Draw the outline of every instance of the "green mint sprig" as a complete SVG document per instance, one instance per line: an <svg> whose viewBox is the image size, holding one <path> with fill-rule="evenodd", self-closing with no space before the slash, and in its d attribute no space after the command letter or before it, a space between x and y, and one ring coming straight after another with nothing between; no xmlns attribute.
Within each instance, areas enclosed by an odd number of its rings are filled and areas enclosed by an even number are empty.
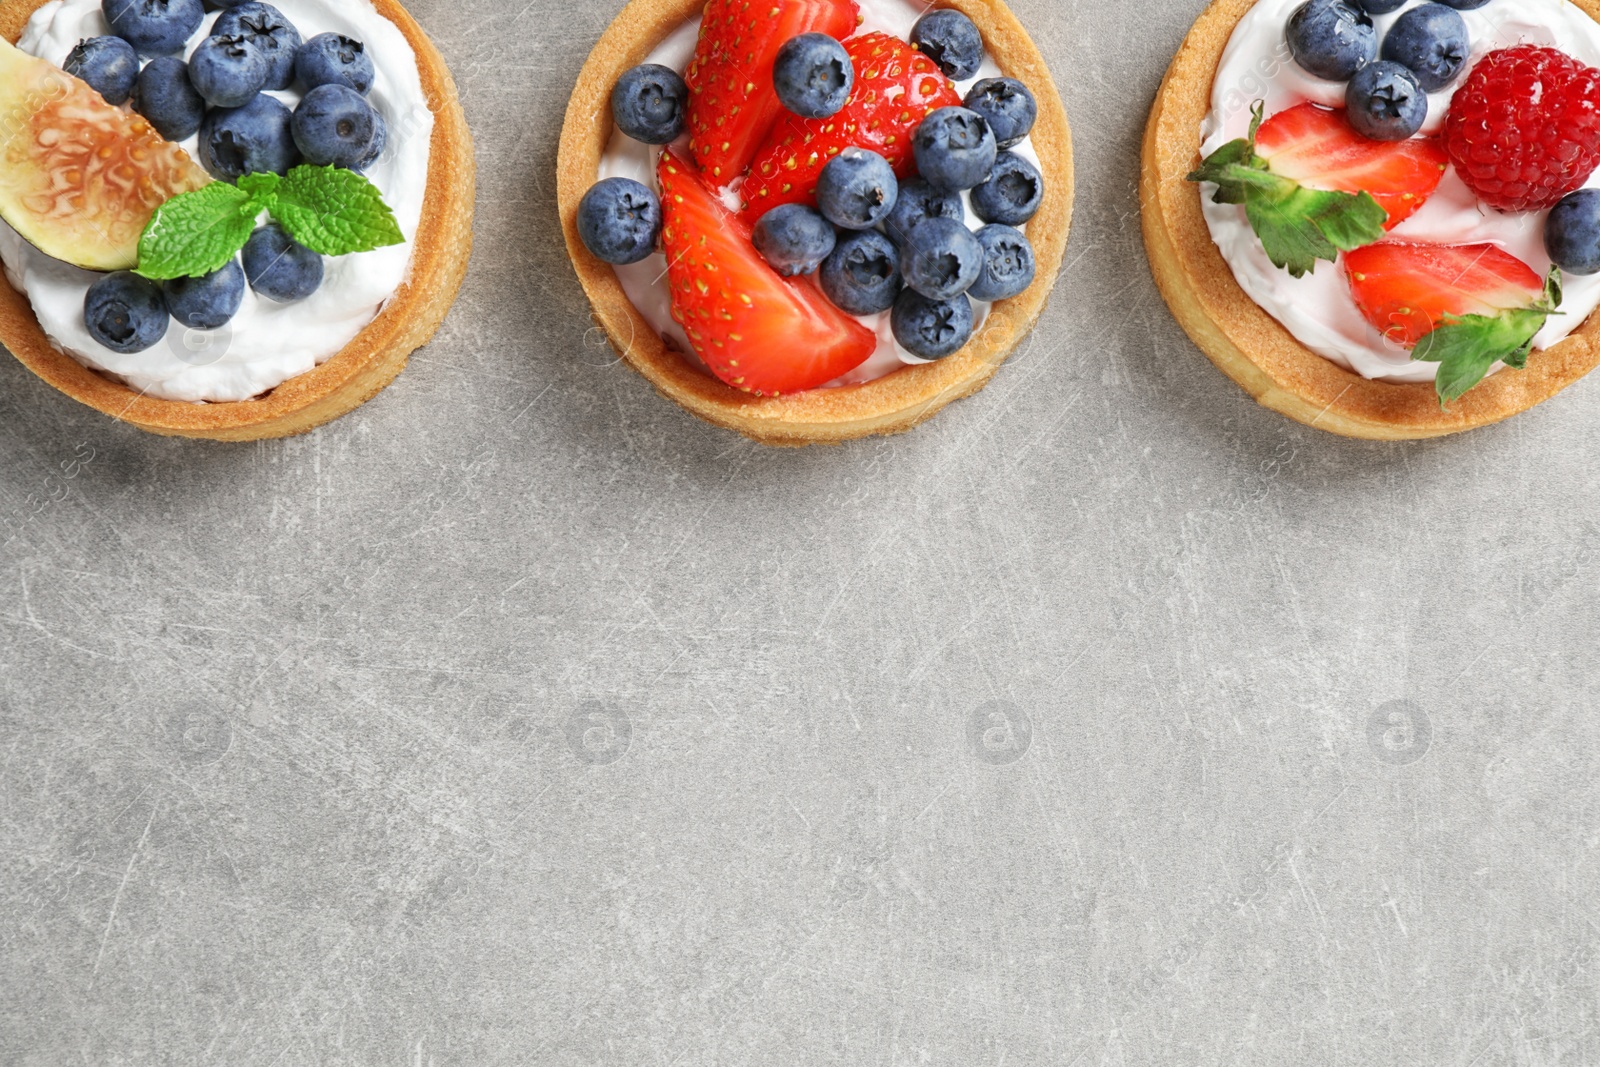
<svg viewBox="0 0 1600 1067"><path fill-rule="evenodd" d="M402 244L405 240L393 213L374 184L356 172L341 168L301 165L282 177L272 173L246 174L237 183L215 182L197 191L173 197L157 209L140 238L138 274L153 281L202 276L222 268L245 246L263 212L270 214L297 242L322 255L341 256Z"/></svg>
<svg viewBox="0 0 1600 1067"><path fill-rule="evenodd" d="M1412 352L1413 360L1439 363L1436 388L1442 409L1480 383L1497 361L1517 370L1525 367L1535 337L1562 302L1561 274L1558 268L1552 268L1541 297L1527 308L1504 311L1494 316L1476 315L1448 316L1433 330L1422 337Z"/></svg>
<svg viewBox="0 0 1600 1067"><path fill-rule="evenodd" d="M1223 145L1203 161L1201 167L1187 176L1187 181L1215 183L1214 203L1243 205L1249 221L1274 265L1299 278L1314 270L1317 260L1334 261L1340 251L1350 251L1381 240L1389 213L1369 194L1315 190L1270 172L1268 161L1256 155L1256 139L1264 117L1264 102L1258 101L1252 108L1253 119L1248 136Z"/></svg>

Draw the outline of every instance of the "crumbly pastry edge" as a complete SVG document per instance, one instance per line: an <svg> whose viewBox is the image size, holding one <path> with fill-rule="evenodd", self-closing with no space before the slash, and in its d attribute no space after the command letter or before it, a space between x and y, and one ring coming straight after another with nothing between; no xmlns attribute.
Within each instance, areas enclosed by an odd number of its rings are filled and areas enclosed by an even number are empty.
<svg viewBox="0 0 1600 1067"><path fill-rule="evenodd" d="M384 389L404 369L411 353L434 337L459 292L471 253L476 171L472 140L451 73L427 35L396 0L371 0L377 11L401 30L416 55L424 93L435 120L422 218L414 243L409 275L377 318L336 355L313 370L285 382L261 398L235 403L194 404L150 398L85 367L50 345L25 296L0 280L0 342L36 375L65 394L116 419L156 434L223 441L248 441L300 435L352 411ZM15 43L35 11L49 0L11 0L0 7L0 34Z"/></svg>
<svg viewBox="0 0 1600 1067"><path fill-rule="evenodd" d="M1407 440L1440 437L1490 425L1537 406L1600 366L1600 315L1593 316L1561 343L1532 355L1525 370L1505 370L1492 376L1442 411L1433 383L1392 383L1368 380L1333 363L1304 346L1244 292L1213 241L1201 209L1203 188L1184 179L1199 161L1201 123L1210 110L1213 85L1223 53L1235 29L1257 0L1215 0L1196 22L1170 65L1152 106L1143 141L1140 189L1142 230L1156 284L1180 324L1211 361L1264 406L1314 428L1349 437L1376 440ZM1589 17L1600 19L1600 0L1572 0Z"/></svg>
<svg viewBox="0 0 1600 1067"><path fill-rule="evenodd" d="M826 444L909 431L952 402L980 391L1034 327L1060 275L1068 240L1073 203L1074 177L1071 133L1061 96L1037 47L1003 0L944 0L938 6L964 11L981 29L988 51L1005 74L1027 83L1039 102L1039 117L1032 134L1047 184L1046 200L1026 231L1036 251L1039 274L1032 287L1016 298L996 303L979 334L960 352L939 362L904 367L870 383L761 398L735 390L700 370L666 344L631 303L611 267L592 256L579 239L576 223L578 204L593 182L612 131L608 97L618 77L644 60L666 36L700 13L706 0L631 0L594 47L573 91L561 137L558 165L558 203L569 252L597 324L621 357L666 396L700 418L764 444L782 446Z"/></svg>

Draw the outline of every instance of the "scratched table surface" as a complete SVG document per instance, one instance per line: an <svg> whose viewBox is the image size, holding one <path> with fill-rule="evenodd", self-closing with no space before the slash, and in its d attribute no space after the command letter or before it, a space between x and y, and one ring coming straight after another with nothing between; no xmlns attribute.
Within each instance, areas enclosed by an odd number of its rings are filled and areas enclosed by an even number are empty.
<svg viewBox="0 0 1600 1067"><path fill-rule="evenodd" d="M621 2L413 0L458 77L481 157L476 260L450 320L394 387L354 414L303 439L238 447L162 440L108 421L53 392L8 358L0 369L0 1063L43 1065L1028 1065L1592 1065L1600 1062L1600 590L1600 379L1500 427L1427 445L1349 443L1254 406L1184 338L1152 285L1139 238L1136 174L1143 113L1201 0L1123 4L1013 0L1053 67L1077 129L1079 206L1068 265L1036 335L986 391L909 436L814 451L770 451L688 418L600 346L557 234L554 173L559 124L578 68Z"/></svg>

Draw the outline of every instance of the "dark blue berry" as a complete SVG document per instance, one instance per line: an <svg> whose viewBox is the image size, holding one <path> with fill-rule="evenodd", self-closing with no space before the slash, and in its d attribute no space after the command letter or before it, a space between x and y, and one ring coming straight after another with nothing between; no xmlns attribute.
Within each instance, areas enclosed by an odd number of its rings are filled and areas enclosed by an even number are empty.
<svg viewBox="0 0 1600 1067"><path fill-rule="evenodd" d="M1600 272L1600 189L1582 189L1563 198L1550 212L1546 222L1545 241L1547 251L1553 263L1563 271L1577 275L1592 275Z"/></svg>
<svg viewBox="0 0 1600 1067"><path fill-rule="evenodd" d="M1377 56L1376 33L1371 16L1345 0L1309 0L1291 15L1285 36L1292 55L1299 65L1314 75L1331 81L1345 81Z"/></svg>
<svg viewBox="0 0 1600 1067"><path fill-rule="evenodd" d="M815 272L836 247L837 236L833 226L816 211L802 204L786 204L775 208L763 215L754 228L753 243L774 270L786 277Z"/></svg>
<svg viewBox="0 0 1600 1067"><path fill-rule="evenodd" d="M994 166L998 151L993 131L982 116L963 107L946 107L933 112L924 119L913 136L913 147L918 169L922 177L935 187L948 191L972 189L987 179Z"/></svg>
<svg viewBox="0 0 1600 1067"><path fill-rule="evenodd" d="M360 161L350 169L360 172L364 172L379 160L387 146L388 140L388 126L381 113L374 107L373 114L375 125L372 143L367 152Z"/></svg>
<svg viewBox="0 0 1600 1067"><path fill-rule="evenodd" d="M201 0L102 0L102 10L113 33L126 41L140 53L147 56L176 55L182 51L190 38L198 29L204 16Z"/></svg>
<svg viewBox="0 0 1600 1067"><path fill-rule="evenodd" d="M269 68L266 90L286 90L294 83L297 53L303 41L299 32L273 5L253 0L229 8L217 19L212 29L212 34L248 37L266 56Z"/></svg>
<svg viewBox="0 0 1600 1067"><path fill-rule="evenodd" d="M982 116L988 123L996 138L997 147L1002 150L1014 147L1027 138L1036 122L1037 114L1037 103L1031 91L1019 80L1008 78L981 79L969 91L964 102L966 108Z"/></svg>
<svg viewBox="0 0 1600 1067"><path fill-rule="evenodd" d="M170 318L160 284L124 271L106 275L90 287L85 298L85 325L90 336L99 344L117 353L131 354L147 350L162 340L168 329Z"/></svg>
<svg viewBox="0 0 1600 1067"><path fill-rule="evenodd" d="M1457 11L1440 3L1427 3L1404 12L1389 30L1383 42L1382 58L1410 68L1424 92L1437 92L1451 84L1463 70L1471 52L1470 36L1465 21Z"/></svg>
<svg viewBox="0 0 1600 1067"><path fill-rule="evenodd" d="M662 210L656 194L639 182L624 178L607 178L591 188L580 202L577 221L580 238L593 255L605 262L621 265L642 261L655 251L662 226Z"/></svg>
<svg viewBox="0 0 1600 1067"><path fill-rule="evenodd" d="M119 106L127 101L133 94L140 72L139 57L134 47L120 37L105 36L80 40L63 63L66 72L83 80L102 95L108 103Z"/></svg>
<svg viewBox="0 0 1600 1067"><path fill-rule="evenodd" d="M1370 139L1384 141L1404 141L1419 132L1427 117L1429 106L1428 96L1421 88L1415 76L1406 66L1380 59L1355 74L1346 88L1347 119L1357 132Z"/></svg>
<svg viewBox="0 0 1600 1067"><path fill-rule="evenodd" d="M1037 213L1043 201L1044 179L1036 167L1024 158L1009 151L999 155L989 180L972 190L971 201L974 213L985 222L1017 226L1025 224Z"/></svg>
<svg viewBox="0 0 1600 1067"><path fill-rule="evenodd" d="M946 192L936 189L924 180L917 178L902 184L895 206L884 222L885 231L898 243L903 244L912 230L929 218L940 217L961 221L965 220L965 207L959 193Z"/></svg>
<svg viewBox="0 0 1600 1067"><path fill-rule="evenodd" d="M623 134L643 143L657 145L669 144L680 136L686 123L689 98L689 91L682 77L673 69L657 64L648 64L632 68L619 79L611 94L612 119Z"/></svg>
<svg viewBox="0 0 1600 1067"><path fill-rule="evenodd" d="M950 79L960 81L974 76L982 64L984 53L983 41L977 26L965 15L954 10L940 9L925 14L914 25L909 38L911 45L934 61Z"/></svg>
<svg viewBox="0 0 1600 1067"><path fill-rule="evenodd" d="M1485 6L1490 0L1438 0L1442 3L1457 10L1474 10Z"/></svg>
<svg viewBox="0 0 1600 1067"><path fill-rule="evenodd" d="M824 167L818 179L816 194L820 211L827 220L844 229L863 230L875 226L889 215L898 199L898 182L891 166L881 155L861 148L850 147L843 150Z"/></svg>
<svg viewBox="0 0 1600 1067"><path fill-rule="evenodd" d="M854 315L870 315L890 310L902 288L898 248L884 235L874 229L847 233L840 238L832 254L824 261L819 276L821 287L830 300L843 311Z"/></svg>
<svg viewBox="0 0 1600 1067"><path fill-rule="evenodd" d="M928 220L909 234L900 252L900 268L905 284L933 300L947 300L966 292L977 279L984 262L983 248L973 234L961 223L950 219L937 218Z"/></svg>
<svg viewBox="0 0 1600 1067"><path fill-rule="evenodd" d="M255 97L265 86L268 75L268 64L265 56L248 38L213 36L201 42L190 57L189 76L194 87L209 104L216 107L241 107Z"/></svg>
<svg viewBox="0 0 1600 1067"><path fill-rule="evenodd" d="M1364 11L1370 15L1380 15L1394 12L1406 4L1410 0L1351 0L1354 6ZM1477 0L1479 4L1488 0Z"/></svg>
<svg viewBox="0 0 1600 1067"><path fill-rule="evenodd" d="M148 62L139 74L134 99L134 109L148 121L162 137L170 141L179 142L195 135L205 117L205 101L193 86L186 63L177 57L161 57Z"/></svg>
<svg viewBox="0 0 1600 1067"><path fill-rule="evenodd" d="M284 175L301 160L291 129L292 116L287 106L263 92L241 108L215 109L208 112L200 128L199 157L202 164L213 177L227 181L236 181L242 174L271 172Z"/></svg>
<svg viewBox="0 0 1600 1067"><path fill-rule="evenodd" d="M365 95L372 89L376 75L374 63L367 53L363 42L340 34L328 32L316 35L300 46L295 55L295 75L307 91L325 84L341 84Z"/></svg>
<svg viewBox="0 0 1600 1067"><path fill-rule="evenodd" d="M376 113L368 101L358 92L344 85L330 84L321 86L308 92L293 113L292 128L294 141L307 162L316 165L352 168L360 165L371 150L377 127Z"/></svg>
<svg viewBox="0 0 1600 1067"><path fill-rule="evenodd" d="M1037 269L1035 253L1026 236L1017 229L1004 225L989 225L979 230L975 235L984 252L983 268L968 294L972 299L992 302L1011 298L1025 291L1034 281Z"/></svg>
<svg viewBox="0 0 1600 1067"><path fill-rule="evenodd" d="M208 330L220 328L237 315L242 303L246 281L244 272L236 259L218 270L203 276L170 280L165 283L165 297L169 314L183 326L193 329Z"/></svg>
<svg viewBox="0 0 1600 1067"><path fill-rule="evenodd" d="M927 360L935 360L954 354L966 345L973 333L974 315L970 300L963 294L948 300L933 300L910 288L902 292L895 302L891 319L893 334L900 345L915 356Z"/></svg>
<svg viewBox="0 0 1600 1067"><path fill-rule="evenodd" d="M779 100L792 113L805 118L824 118L837 114L848 101L854 81L853 61L841 43L824 33L806 33L793 38L780 47L773 68L774 87Z"/></svg>
<svg viewBox="0 0 1600 1067"><path fill-rule="evenodd" d="M316 291L323 283L325 267L323 257L295 241L276 223L270 223L253 233L242 252L243 269L250 286L259 295L278 302L287 303L304 299Z"/></svg>

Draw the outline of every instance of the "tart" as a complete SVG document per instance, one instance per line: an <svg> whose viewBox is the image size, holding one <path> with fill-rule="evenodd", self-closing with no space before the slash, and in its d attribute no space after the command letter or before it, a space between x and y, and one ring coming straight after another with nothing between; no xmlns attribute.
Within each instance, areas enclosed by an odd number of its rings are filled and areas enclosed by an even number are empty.
<svg viewBox="0 0 1600 1067"><path fill-rule="evenodd" d="M1141 179L1142 228L1155 280L1177 319L1198 347L1224 372L1263 405L1307 425L1349 437L1382 440L1434 438L1494 424L1549 399L1600 365L1600 318L1582 313L1555 343L1518 355L1527 365L1493 373L1461 395L1441 404L1445 388L1430 381L1379 380L1348 369L1318 351L1247 292L1207 219L1218 186L1189 180L1202 164L1202 144L1216 136L1216 102L1229 86L1253 97L1281 66L1296 64L1280 30L1272 48L1241 57L1256 64L1253 77L1223 79L1223 68L1265 34L1245 23L1257 6L1256 0L1215 0L1196 22L1168 69L1149 116L1143 147ZM1421 82L1432 103L1429 123L1411 144L1431 139L1446 147L1454 134L1442 109L1461 107L1455 94L1477 76L1491 43L1479 41L1445 88ZM1486 202L1476 207L1487 227L1515 217ZM1360 251L1358 264L1397 245L1396 238L1386 237ZM1318 263L1317 271L1345 269L1359 304L1358 276L1345 265L1348 250L1338 263ZM1573 0L1580 17L1586 23L1600 16L1598 0ZM1537 274L1546 262L1529 254L1521 265ZM1460 186L1453 156L1442 180ZM1474 247L1498 256L1498 236ZM1377 40L1382 36L1397 15L1378 20ZM1524 213L1521 224L1537 225L1538 214ZM1521 40L1507 40L1495 46L1509 52ZM1449 234L1430 234L1424 241L1445 242ZM1459 14L1476 17L1493 11L1485 8ZM1561 33L1552 33L1551 46L1562 47ZM1409 372L1402 354L1397 373ZM1519 9L1518 20L1537 17ZM1458 321L1448 316L1434 325Z"/></svg>
<svg viewBox="0 0 1600 1067"><path fill-rule="evenodd" d="M28 295L9 285L0 285L0 342L34 373L75 400L146 431L169 436L234 441L266 439L305 433L354 409L384 389L404 367L411 353L433 337L458 293L470 257L475 175L472 141L452 79L442 57L419 26L395 0L355 0L397 29L414 55L421 88L420 104L433 118L427 150L425 183L419 178L421 208L401 281L374 316L369 311L351 340L313 367L246 399L211 402L157 398L82 363L51 342ZM0 36L17 43L33 16L50 0L14 0L0 8ZM354 12L338 10L338 20L348 20ZM390 136L405 136L403 127Z"/></svg>
<svg viewBox="0 0 1600 1067"><path fill-rule="evenodd" d="M689 352L631 299L613 265L590 252L580 232L580 205L602 175L617 134L611 103L614 86L706 10L706 0L631 0L601 38L581 72L569 106L561 138L558 168L559 206L570 255L597 322L623 360L650 381L658 391L698 417L762 443L789 447L908 431L950 403L980 391L1039 318L1060 270L1068 237L1073 197L1072 141L1065 111L1042 56L1017 19L1001 0L953 0L938 7L965 15L978 30L988 59L1002 76L1024 83L1038 103L1029 143L1043 177L1042 200L1024 226L1038 266L1032 283L1019 293L994 301L967 341L955 353L923 361L911 356L862 381L863 373L779 393L742 386L737 370L710 371L706 352ZM705 183L716 189L729 177L680 141L662 159L690 171L703 163ZM744 188L746 217L752 212L759 157ZM854 32L831 32L851 50L870 26ZM665 231L669 252L674 230L670 203ZM869 73L857 57L858 82ZM860 10L867 11L875 0L862 0ZM672 287L686 284L674 273ZM878 356L893 342L884 339ZM877 331L887 336L887 321ZM810 284L796 276L802 290Z"/></svg>

